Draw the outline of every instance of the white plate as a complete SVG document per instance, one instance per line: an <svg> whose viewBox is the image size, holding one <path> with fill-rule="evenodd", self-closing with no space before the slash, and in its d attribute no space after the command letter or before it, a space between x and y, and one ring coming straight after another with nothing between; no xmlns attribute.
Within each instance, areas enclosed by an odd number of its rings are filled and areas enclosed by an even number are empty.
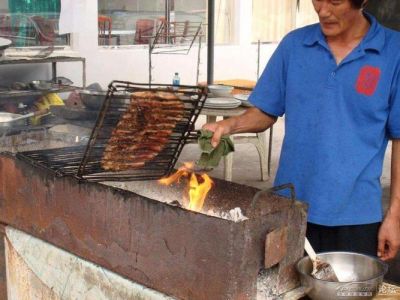
<svg viewBox="0 0 400 300"><path fill-rule="evenodd" d="M0 49L4 49L8 47L10 44L11 46L12 41L8 39L2 38L0 36Z"/></svg>
<svg viewBox="0 0 400 300"><path fill-rule="evenodd" d="M250 95L251 94L235 94L233 97L238 100L243 101L248 101L248 99Z"/></svg>
<svg viewBox="0 0 400 300"><path fill-rule="evenodd" d="M235 104L237 105L225 106L218 106L212 105L210 106L204 105L204 108L215 109L232 109L236 108L240 106L240 104Z"/></svg>
<svg viewBox="0 0 400 300"><path fill-rule="evenodd" d="M241 105L241 101L231 98L208 98L204 104L204 107L207 108L213 108L226 109L235 108Z"/></svg>
<svg viewBox="0 0 400 300"><path fill-rule="evenodd" d="M230 105L239 104L239 106L241 102L239 100L232 98L224 98L221 97L217 98L208 98L205 103L205 104L214 105Z"/></svg>

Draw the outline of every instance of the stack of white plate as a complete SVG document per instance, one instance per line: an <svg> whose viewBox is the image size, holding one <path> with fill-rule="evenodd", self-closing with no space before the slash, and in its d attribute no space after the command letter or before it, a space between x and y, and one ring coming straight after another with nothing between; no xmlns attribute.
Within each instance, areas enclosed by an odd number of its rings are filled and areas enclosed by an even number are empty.
<svg viewBox="0 0 400 300"><path fill-rule="evenodd" d="M250 107L253 106L248 100L248 99L250 95L248 94L238 94L234 95L234 98L242 102L240 103L244 106Z"/></svg>
<svg viewBox="0 0 400 300"><path fill-rule="evenodd" d="M204 104L204 107L207 108L211 108L230 109L235 108L241 105L241 101L233 98L207 98L207 99Z"/></svg>
<svg viewBox="0 0 400 300"><path fill-rule="evenodd" d="M4 50L10 46L12 42L11 40L3 38L0 37L0 58L4 57Z"/></svg>

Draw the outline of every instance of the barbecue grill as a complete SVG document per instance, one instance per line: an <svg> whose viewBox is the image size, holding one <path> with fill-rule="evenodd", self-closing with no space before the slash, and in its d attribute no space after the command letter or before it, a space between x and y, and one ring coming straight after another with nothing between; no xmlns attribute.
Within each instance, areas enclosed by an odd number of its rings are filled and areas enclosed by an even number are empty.
<svg viewBox="0 0 400 300"><path fill-rule="evenodd" d="M158 179L171 173L184 146L189 140L197 139L197 134L194 130L194 125L207 97L206 87L193 86L180 86L178 91L171 85L154 84L150 85L119 81L114 81L108 86L108 91L89 140L87 146L76 146L57 149L23 152L16 154L19 158L28 160L32 164L51 169L59 176L72 175L82 180L99 181L144 180ZM123 172L107 172L101 167L101 162L106 145L119 121L134 99L130 97L132 93L141 91L166 92L175 94L184 103L183 116L172 131L167 144L155 158L145 164L144 167Z"/></svg>
<svg viewBox="0 0 400 300"><path fill-rule="evenodd" d="M1 154L0 162L0 222L25 232L143 285L178 299L217 300L230 300L281 299L281 295L294 288L299 284L294 264L302 257L306 224L306 208L304 204L267 191L262 192L254 188L216 179L214 188L210 191L202 213L188 211L175 203L182 196L183 184L167 187L159 185L156 181L137 181L121 183L116 182L104 184L93 182L83 182L72 176L55 176L53 171L35 166L12 155ZM224 214L238 208L246 218L227 218Z"/></svg>
<svg viewBox="0 0 400 300"><path fill-rule="evenodd" d="M170 86L148 86L122 82L113 82L109 87L108 93L87 145L77 144L71 147L26 151L15 154L0 153L0 223L16 228L143 285L179 299L228 300L281 299L282 295L299 284L294 264L302 257L306 224L306 205L296 201L293 186L287 185L277 189L291 189L290 198L279 196L275 190L261 191L254 188L216 179L201 212L190 211L181 206L182 194L186 187L183 182L166 187L153 180L170 173L185 142L195 137L194 124L205 99L205 90L195 87L182 87L178 92L185 105L185 117L175 129L165 150L141 170L127 172L105 173L99 162L111 132L129 105L130 97L121 96L136 91L169 90Z"/></svg>

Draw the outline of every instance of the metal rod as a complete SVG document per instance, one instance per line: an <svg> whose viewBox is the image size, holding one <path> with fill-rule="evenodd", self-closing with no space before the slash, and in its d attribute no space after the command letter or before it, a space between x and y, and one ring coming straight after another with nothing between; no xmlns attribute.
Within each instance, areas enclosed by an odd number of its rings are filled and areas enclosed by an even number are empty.
<svg viewBox="0 0 400 300"><path fill-rule="evenodd" d="M196 80L196 84L197 86L199 82L200 68L201 51L202 35L202 33L201 35L200 33L199 38L198 54L197 61L197 65Z"/></svg>
<svg viewBox="0 0 400 300"><path fill-rule="evenodd" d="M170 31L170 23L171 19L170 18L170 12L171 8L170 4L170 0L166 0L165 3L165 18L166 24L165 22L166 30L166 36L165 38L167 43L170 43L170 37L169 39Z"/></svg>
<svg viewBox="0 0 400 300"><path fill-rule="evenodd" d="M270 128L269 140L268 155L268 175L270 178L271 174L271 168L272 152L273 133L273 124Z"/></svg>
<svg viewBox="0 0 400 300"><path fill-rule="evenodd" d="M258 41L257 48L257 80L259 79L260 69L260 52L261 46L260 48L261 43L259 39Z"/></svg>
<svg viewBox="0 0 400 300"><path fill-rule="evenodd" d="M151 49L151 45L149 45L149 53L148 51L149 55L149 87L151 87L152 79L152 56L151 58L152 53Z"/></svg>
<svg viewBox="0 0 400 300"><path fill-rule="evenodd" d="M56 83L57 71L57 62L52 62L52 79L53 83Z"/></svg>
<svg viewBox="0 0 400 300"><path fill-rule="evenodd" d="M82 60L82 84L83 88L86 88L86 60L84 57Z"/></svg>
<svg viewBox="0 0 400 300"><path fill-rule="evenodd" d="M215 5L214 0L208 0L208 27L207 60L207 82L208 84L212 84L214 80L214 34L215 12Z"/></svg>

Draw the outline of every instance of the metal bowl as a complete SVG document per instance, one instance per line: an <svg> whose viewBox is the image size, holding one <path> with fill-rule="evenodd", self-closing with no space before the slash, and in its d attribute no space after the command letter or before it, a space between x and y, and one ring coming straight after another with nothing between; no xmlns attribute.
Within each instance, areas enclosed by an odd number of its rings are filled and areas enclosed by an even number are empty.
<svg viewBox="0 0 400 300"><path fill-rule="evenodd" d="M297 263L296 267L299 274L301 283L309 297L314 300L342 300L346 299L359 300L364 300L371 299L376 295L383 280L383 278L388 268L386 264L377 258L371 256L349 252L328 252L318 254L318 258L331 264L340 282L333 282L316 279L310 275L312 270L312 263L309 257L304 257Z"/></svg>
<svg viewBox="0 0 400 300"><path fill-rule="evenodd" d="M25 126L27 123L27 119L23 119L15 120L15 119L20 117L23 115L4 112L0 112L0 128L2 128L4 129L13 127L18 126Z"/></svg>
<svg viewBox="0 0 400 300"><path fill-rule="evenodd" d="M208 88L210 93L215 97L232 97L231 92L232 94L233 88L232 86L218 85L209 85Z"/></svg>
<svg viewBox="0 0 400 300"><path fill-rule="evenodd" d="M105 99L107 92L99 91L84 90L80 90L79 93L82 102L85 107L92 110L99 110L101 107Z"/></svg>
<svg viewBox="0 0 400 300"><path fill-rule="evenodd" d="M81 90L80 90L79 93L82 102L85 107L92 110L98 110L101 108L104 101L106 97L107 93L106 91ZM130 95L130 93L116 92L113 95L112 103L116 103L121 104L125 104L129 103Z"/></svg>
<svg viewBox="0 0 400 300"><path fill-rule="evenodd" d="M35 81L31 81L29 84L32 89L39 90L50 90L52 88L53 84L54 83L44 80L33 80Z"/></svg>

